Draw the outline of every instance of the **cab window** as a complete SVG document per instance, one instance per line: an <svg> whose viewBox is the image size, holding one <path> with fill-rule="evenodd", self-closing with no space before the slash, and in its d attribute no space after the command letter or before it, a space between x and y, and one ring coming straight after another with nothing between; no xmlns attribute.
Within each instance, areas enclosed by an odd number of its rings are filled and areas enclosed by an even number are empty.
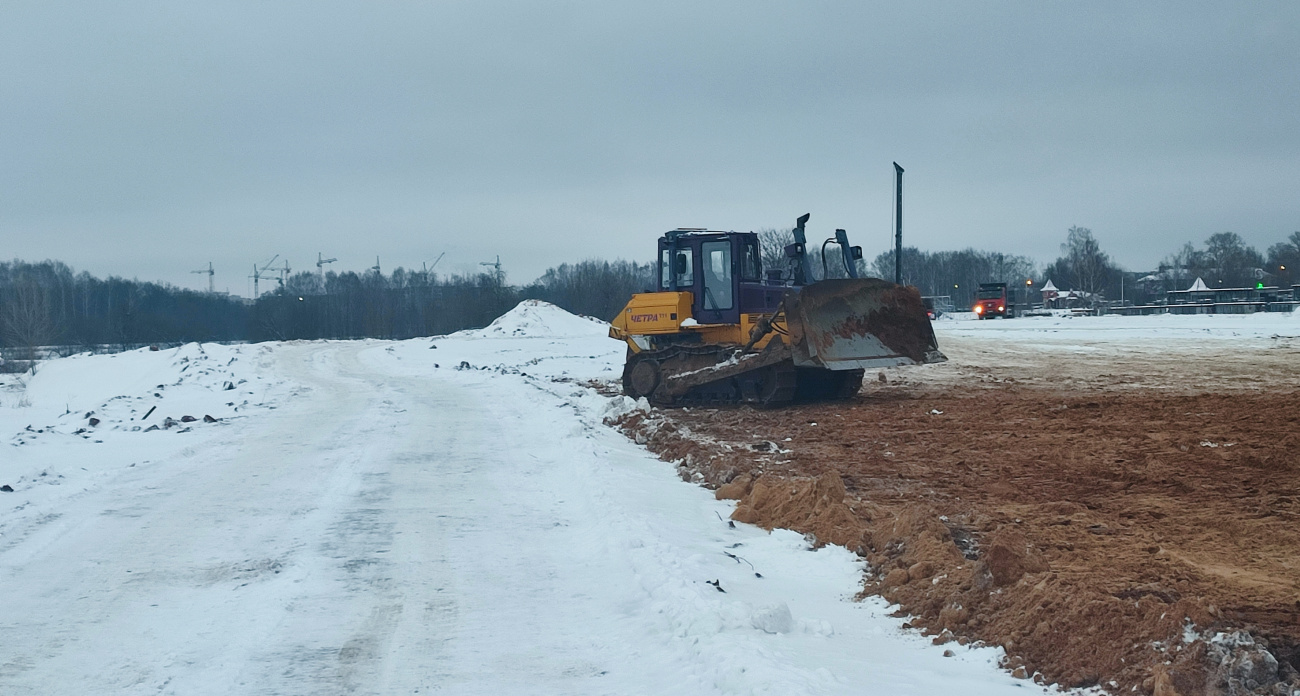
<svg viewBox="0 0 1300 696"><path fill-rule="evenodd" d="M718 241L714 242L706 242L701 246L702 254L703 289L702 308L706 310L722 310L732 308L732 276L731 245L730 241Z"/></svg>
<svg viewBox="0 0 1300 696"><path fill-rule="evenodd" d="M745 242L743 249L743 257L741 265L741 280L756 282L761 280L761 263L757 243L751 240Z"/></svg>
<svg viewBox="0 0 1300 696"><path fill-rule="evenodd" d="M677 287L681 289L690 287L693 283L693 254L690 248L676 250L676 266L674 270L674 264L670 263L670 251L666 249L661 252L661 289L668 289L672 287L672 274L676 272Z"/></svg>

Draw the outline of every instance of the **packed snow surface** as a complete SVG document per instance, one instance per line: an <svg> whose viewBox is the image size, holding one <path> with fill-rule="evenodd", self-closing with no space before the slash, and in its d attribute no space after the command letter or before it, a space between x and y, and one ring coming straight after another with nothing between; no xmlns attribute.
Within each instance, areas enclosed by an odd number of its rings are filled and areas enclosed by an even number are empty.
<svg viewBox="0 0 1300 696"><path fill-rule="evenodd" d="M837 546L815 550L798 534L726 523L734 503L718 500L604 424L605 416L644 407L586 386L618 379L625 348L605 335L606 326L541 303L526 303L484 330L406 341L301 342L236 346L198 345L51 361L0 391L0 483L15 489L0 493L0 693L7 694L941 694L1019 694L1043 689L996 668L997 650L936 645L902 625L882 599L855 600L863 569L857 557ZM1101 341L1106 334L1185 342L1300 332L1295 316L1011 320L946 324L939 335L972 330L1024 342Z"/></svg>

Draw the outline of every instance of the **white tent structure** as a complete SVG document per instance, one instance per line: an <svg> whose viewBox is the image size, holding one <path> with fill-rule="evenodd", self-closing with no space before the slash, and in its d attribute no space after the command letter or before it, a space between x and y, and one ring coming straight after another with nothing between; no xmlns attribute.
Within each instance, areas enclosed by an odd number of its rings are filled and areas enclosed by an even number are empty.
<svg viewBox="0 0 1300 696"><path fill-rule="evenodd" d="M1187 290L1190 292L1208 292L1213 290L1207 286L1200 277L1197 277L1193 285Z"/></svg>

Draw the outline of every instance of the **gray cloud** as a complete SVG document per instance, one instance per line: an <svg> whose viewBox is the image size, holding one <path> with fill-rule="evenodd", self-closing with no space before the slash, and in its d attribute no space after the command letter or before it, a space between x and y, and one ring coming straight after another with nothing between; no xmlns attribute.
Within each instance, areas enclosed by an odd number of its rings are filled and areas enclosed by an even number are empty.
<svg viewBox="0 0 1300 696"><path fill-rule="evenodd" d="M61 259L86 270L203 286L205 278L186 273L214 260L220 285L243 293L251 263L278 253L303 268L322 250L345 268L411 266L448 252L439 270L466 271L499 253L513 281L527 281L552 264L588 257L647 258L656 235L676 225L747 229L780 225L807 211L822 228L844 227L870 251L889 244L892 159L907 167L907 239L926 249L982 246L1052 259L1069 225L1087 225L1124 265L1146 269L1182 242L1229 229L1264 247L1300 227L1300 71L1300 8L1286 1L1224 6L1206 3L942 3L919 9L872 3L659 3L638 7L606 3L250 3L8 3L0 9L0 235L6 256Z"/></svg>

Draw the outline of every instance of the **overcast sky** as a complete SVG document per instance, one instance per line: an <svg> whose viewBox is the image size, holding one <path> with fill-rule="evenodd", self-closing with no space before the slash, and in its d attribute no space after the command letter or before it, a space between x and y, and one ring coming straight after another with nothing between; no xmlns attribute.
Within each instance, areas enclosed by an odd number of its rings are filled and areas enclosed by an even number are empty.
<svg viewBox="0 0 1300 696"><path fill-rule="evenodd" d="M0 2L0 258L59 259L80 270L204 288L207 278L188 272L214 263L218 288L246 294L251 266L278 254L296 269L314 269L317 251L339 259L334 270L420 266L446 252L438 271L465 272L499 255L510 282L525 283L555 264L589 258L649 260L658 234L677 226L745 230L782 226L808 211L812 237L842 227L872 256L891 245L893 160L905 167L905 243L933 251L971 246L1053 260L1070 225L1088 226L1117 261L1133 270L1149 269L1179 244L1234 230L1262 251L1300 226L1300 3L1098 2L1080 3L660 2L165 2Z"/></svg>

